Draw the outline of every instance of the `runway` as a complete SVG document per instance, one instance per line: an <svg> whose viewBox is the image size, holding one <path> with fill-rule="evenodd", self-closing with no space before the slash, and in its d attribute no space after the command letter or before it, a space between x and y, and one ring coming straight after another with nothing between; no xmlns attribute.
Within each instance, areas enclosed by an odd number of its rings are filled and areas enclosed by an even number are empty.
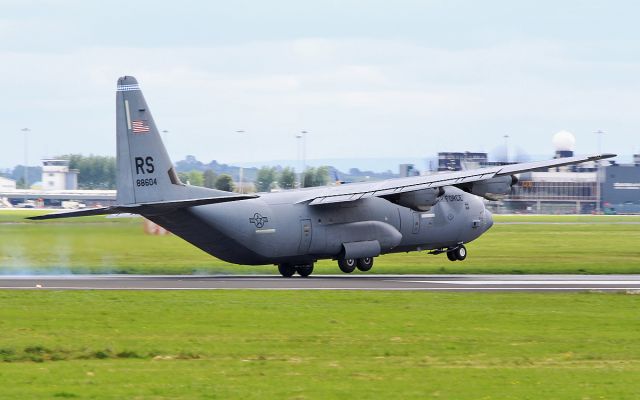
<svg viewBox="0 0 640 400"><path fill-rule="evenodd" d="M271 275L222 275L210 276L170 275L64 275L36 276L0 276L0 289L27 290L235 290L241 289L252 290L385 290L408 291L474 291L478 292L523 291L605 291L640 292L640 275L317 275L306 278L297 277L287 278Z"/></svg>

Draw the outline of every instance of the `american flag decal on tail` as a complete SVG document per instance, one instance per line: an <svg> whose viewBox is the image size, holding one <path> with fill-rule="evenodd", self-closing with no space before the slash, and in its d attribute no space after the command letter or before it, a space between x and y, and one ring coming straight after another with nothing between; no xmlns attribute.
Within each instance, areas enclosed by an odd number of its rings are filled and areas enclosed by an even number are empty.
<svg viewBox="0 0 640 400"><path fill-rule="evenodd" d="M131 121L131 125L132 133L137 134L141 134L148 133L150 130L149 126L146 120L133 120L135 121Z"/></svg>

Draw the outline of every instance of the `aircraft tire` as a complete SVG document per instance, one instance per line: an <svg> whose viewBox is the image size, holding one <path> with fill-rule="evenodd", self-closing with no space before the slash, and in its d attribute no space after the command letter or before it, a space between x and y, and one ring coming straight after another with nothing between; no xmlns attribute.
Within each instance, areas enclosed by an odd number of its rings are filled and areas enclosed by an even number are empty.
<svg viewBox="0 0 640 400"><path fill-rule="evenodd" d="M338 265L341 271L345 273L350 273L354 271L357 263L355 259L341 259L339 260L338 261Z"/></svg>
<svg viewBox="0 0 640 400"><path fill-rule="evenodd" d="M461 245L454 251L455 255L455 256L458 261L462 261L466 259L467 255L467 251L465 246L463 245Z"/></svg>
<svg viewBox="0 0 640 400"><path fill-rule="evenodd" d="M305 265L299 265L295 267L297 273L302 277L307 277L313 272L314 266L313 264L307 264Z"/></svg>
<svg viewBox="0 0 640 400"><path fill-rule="evenodd" d="M455 251L450 251L446 252L447 257L449 261L457 261L457 258L455 254Z"/></svg>
<svg viewBox="0 0 640 400"><path fill-rule="evenodd" d="M356 265L359 270L364 272L368 271L373 267L374 259L373 257L367 257L365 258L361 258L357 259L357 265Z"/></svg>
<svg viewBox="0 0 640 400"><path fill-rule="evenodd" d="M296 270L296 267L290 264L279 264L278 267L279 272L282 276L287 278L291 277L295 274Z"/></svg>

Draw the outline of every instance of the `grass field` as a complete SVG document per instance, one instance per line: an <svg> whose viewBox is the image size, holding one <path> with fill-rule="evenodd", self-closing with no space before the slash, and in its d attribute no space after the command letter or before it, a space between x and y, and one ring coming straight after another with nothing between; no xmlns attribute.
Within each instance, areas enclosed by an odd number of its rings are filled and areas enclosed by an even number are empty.
<svg viewBox="0 0 640 400"><path fill-rule="evenodd" d="M426 252L388 255L377 258L373 271L377 273L640 273L640 217L606 216L496 216L496 225L478 240L468 245L469 256L464 263L451 263L443 256L430 256ZM64 220L37 222L25 222L24 217L38 211L14 211L0 211L0 273L102 272L115 273L277 273L273 266L253 267L232 265L212 257L174 236L161 237L144 235L140 218L119 218L89 217ZM320 261L314 273L339 273L334 261Z"/></svg>
<svg viewBox="0 0 640 400"><path fill-rule="evenodd" d="M640 392L640 296L628 294L573 294L374 292L173 291L155 292L83 291L0 291L0 383L2 399L49 398L101 398L322 399L332 398L561 399L637 399Z"/></svg>
<svg viewBox="0 0 640 400"><path fill-rule="evenodd" d="M465 293L310 291L0 291L0 399L60 398L97 399L265 399L391 398L395 399L637 399L640 387L640 294ZM469 246L470 256L463 264L419 252L378 257L374 272L407 273L533 272L538 273L640 273L640 217L517 217L496 217L497 223L490 232ZM276 273L275 268L232 266L209 256L177 238L144 235L140 219L95 217L51 222L23 222L24 212L0 211L0 269L1 273L29 272L220 273ZM316 273L338 273L332 262L321 262Z"/></svg>

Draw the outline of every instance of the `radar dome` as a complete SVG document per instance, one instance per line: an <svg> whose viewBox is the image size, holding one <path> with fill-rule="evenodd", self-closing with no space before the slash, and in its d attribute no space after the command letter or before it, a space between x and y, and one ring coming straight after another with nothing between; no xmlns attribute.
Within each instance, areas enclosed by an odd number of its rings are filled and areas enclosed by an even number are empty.
<svg viewBox="0 0 640 400"><path fill-rule="evenodd" d="M574 135L568 131L562 130L554 135L552 141L556 151L573 151L575 144L576 140Z"/></svg>

